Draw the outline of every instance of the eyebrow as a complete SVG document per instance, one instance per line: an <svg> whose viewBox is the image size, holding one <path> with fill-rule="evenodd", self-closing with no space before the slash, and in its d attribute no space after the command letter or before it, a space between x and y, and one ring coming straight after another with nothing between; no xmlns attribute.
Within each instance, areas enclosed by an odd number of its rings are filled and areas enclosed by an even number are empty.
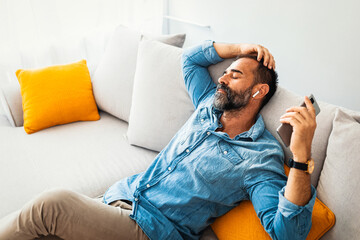
<svg viewBox="0 0 360 240"><path fill-rule="evenodd" d="M236 69L232 69L229 71L233 72L237 72L238 73L243 74L243 72L239 70ZM224 72L225 75L226 71L226 69Z"/></svg>

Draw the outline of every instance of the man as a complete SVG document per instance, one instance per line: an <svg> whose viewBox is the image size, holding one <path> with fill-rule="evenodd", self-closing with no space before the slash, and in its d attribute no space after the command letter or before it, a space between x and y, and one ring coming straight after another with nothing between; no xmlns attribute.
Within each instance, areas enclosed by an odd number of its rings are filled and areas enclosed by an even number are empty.
<svg viewBox="0 0 360 240"><path fill-rule="evenodd" d="M265 229L273 239L305 239L311 227L311 215L315 197L315 190L310 183L310 175L304 171L291 168L288 181L284 173L282 149L273 136L266 130L259 111L275 92L277 79L274 59L267 49L259 45L245 44L223 44L206 41L202 45L183 51L183 73L186 87L196 110L165 148L160 152L146 171L121 180L109 188L103 198L105 205L79 194L68 191L53 191L45 193L24 207L20 213L6 223L0 231L0 239L29 239L43 235L51 234L67 239L198 239L205 228L211 224L215 218L224 214L246 199L250 199ZM311 143L316 126L315 119L315 111L309 99L305 98L306 107L292 107L281 117L280 122L292 124L294 130L290 146L295 162L304 163L311 158ZM225 58L232 58L241 55L239 59L233 62L219 79L217 87L213 82L206 67L221 61Z"/></svg>

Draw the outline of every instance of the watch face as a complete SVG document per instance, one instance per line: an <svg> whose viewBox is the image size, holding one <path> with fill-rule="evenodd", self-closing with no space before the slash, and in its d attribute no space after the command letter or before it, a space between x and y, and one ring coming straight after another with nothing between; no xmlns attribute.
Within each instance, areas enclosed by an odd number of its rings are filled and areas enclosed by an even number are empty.
<svg viewBox="0 0 360 240"><path fill-rule="evenodd" d="M313 170L314 172L314 166L315 168L314 164L314 160L312 159L311 158L308 162L308 168L307 172L310 174L312 174Z"/></svg>

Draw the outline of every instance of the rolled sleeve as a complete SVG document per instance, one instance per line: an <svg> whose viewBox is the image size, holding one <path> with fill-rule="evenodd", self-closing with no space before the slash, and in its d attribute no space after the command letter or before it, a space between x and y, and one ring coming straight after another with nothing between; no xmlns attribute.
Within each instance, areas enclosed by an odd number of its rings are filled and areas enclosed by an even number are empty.
<svg viewBox="0 0 360 240"><path fill-rule="evenodd" d="M308 203L304 206L300 206L293 203L284 197L285 187L283 187L279 193L279 202L278 207L281 214L286 218L291 218L295 217L300 214L304 211L306 211L310 214L311 214L313 209L316 198L316 192L315 188L311 185L311 192L312 196Z"/></svg>
<svg viewBox="0 0 360 240"><path fill-rule="evenodd" d="M193 104L196 109L199 104L210 92L216 88L216 84L214 83L210 75L207 67L213 64L223 61L223 60L218 54L213 46L213 41L207 40L201 44L184 50L182 57L182 69L185 85Z"/></svg>
<svg viewBox="0 0 360 240"><path fill-rule="evenodd" d="M312 223L312 212L316 197L316 189L311 185L311 198L305 206L299 206L291 202L285 198L284 194L287 181L285 174L283 171L283 163L279 161L275 161L277 158L268 158L269 161L263 161L263 165L260 164L251 166L245 176L245 185L256 212L266 232L268 232L272 239L281 240L289 239L294 240L304 240L310 231Z"/></svg>
<svg viewBox="0 0 360 240"><path fill-rule="evenodd" d="M220 57L213 46L214 41L208 40L206 40L202 45L202 50L204 54L205 57L209 63L210 64L215 64L224 60L224 59Z"/></svg>

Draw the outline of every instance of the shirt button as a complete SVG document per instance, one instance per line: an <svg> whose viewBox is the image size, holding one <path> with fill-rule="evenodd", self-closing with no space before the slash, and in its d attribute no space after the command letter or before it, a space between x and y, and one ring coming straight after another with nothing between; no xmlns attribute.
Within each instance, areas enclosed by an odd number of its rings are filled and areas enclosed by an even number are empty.
<svg viewBox="0 0 360 240"><path fill-rule="evenodd" d="M212 133L208 132L207 131L207 135L210 135Z"/></svg>
<svg viewBox="0 0 360 240"><path fill-rule="evenodd" d="M148 189L150 186L150 184L149 184L146 185Z"/></svg>
<svg viewBox="0 0 360 240"><path fill-rule="evenodd" d="M171 171L171 167L168 167L168 170Z"/></svg>
<svg viewBox="0 0 360 240"><path fill-rule="evenodd" d="M134 199L136 203L138 200L138 198L137 198Z"/></svg>
<svg viewBox="0 0 360 240"><path fill-rule="evenodd" d="M228 152L226 151L222 152L226 155Z"/></svg>
<svg viewBox="0 0 360 240"><path fill-rule="evenodd" d="M189 153L191 151L188 149L186 149L186 152Z"/></svg>

